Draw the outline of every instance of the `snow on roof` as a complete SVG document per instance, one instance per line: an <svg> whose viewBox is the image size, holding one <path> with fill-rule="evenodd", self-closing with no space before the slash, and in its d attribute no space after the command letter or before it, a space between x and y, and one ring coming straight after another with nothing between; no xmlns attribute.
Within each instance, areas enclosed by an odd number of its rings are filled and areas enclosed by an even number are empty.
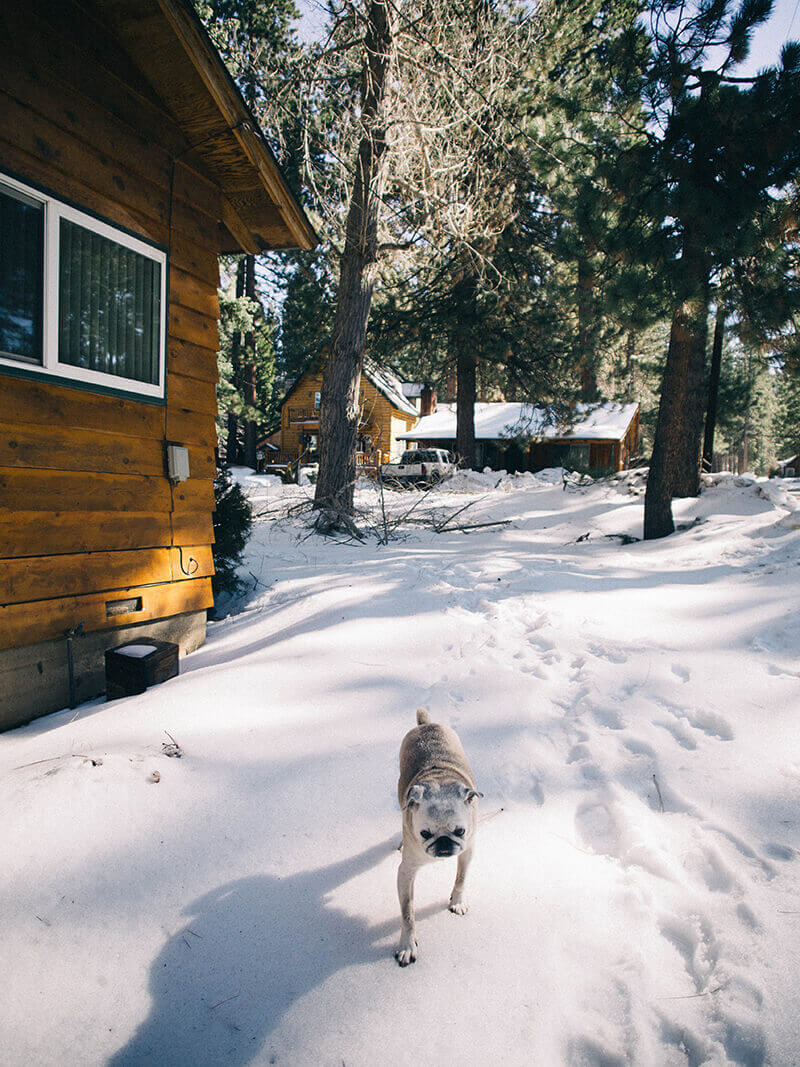
<svg viewBox="0 0 800 1067"><path fill-rule="evenodd" d="M422 383L408 382L404 382L402 385L402 391L404 396L410 399L418 398L421 397L424 386Z"/></svg>
<svg viewBox="0 0 800 1067"><path fill-rule="evenodd" d="M581 439L606 440L622 440L638 409L638 404L622 404L610 402L590 405L578 404L575 409L575 421L568 426L554 424L551 409L535 407L529 404L508 402L475 404L475 436L477 440L511 438L517 436L570 440ZM420 419L415 428L397 437L407 440L454 440L456 436L456 404L439 405L436 412Z"/></svg>
<svg viewBox="0 0 800 1067"><path fill-rule="evenodd" d="M418 413L417 409L409 401L403 393L403 383L390 371L365 360L363 368L363 372L372 383L390 402L397 409L409 415L416 417Z"/></svg>

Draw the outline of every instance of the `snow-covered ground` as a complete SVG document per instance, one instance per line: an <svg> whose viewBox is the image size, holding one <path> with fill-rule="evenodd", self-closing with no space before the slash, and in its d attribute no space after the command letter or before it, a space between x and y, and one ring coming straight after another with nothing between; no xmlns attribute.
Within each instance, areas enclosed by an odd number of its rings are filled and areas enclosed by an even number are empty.
<svg viewBox="0 0 800 1067"><path fill-rule="evenodd" d="M7 1065L137 1064L375 1066L800 1064L800 684L800 499L790 483L718 476L675 511L685 530L656 543L627 542L642 529L642 480L636 475L564 489L558 472L540 477L463 474L434 494L390 494L387 507L395 517L421 501L388 543L323 540L307 532L308 514L275 517L310 491L239 473L260 513L242 571L249 589L175 679L140 696L59 713L0 737L0 937L4 978L0 1009L0 1063ZM459 730L484 795L466 918L446 911L453 860L423 869L417 884L420 960L402 971L392 959L400 928L395 889L400 820L396 805L397 750L418 706ZM382 524L379 495L365 488L357 499ZM166 755L174 738L184 755Z"/></svg>

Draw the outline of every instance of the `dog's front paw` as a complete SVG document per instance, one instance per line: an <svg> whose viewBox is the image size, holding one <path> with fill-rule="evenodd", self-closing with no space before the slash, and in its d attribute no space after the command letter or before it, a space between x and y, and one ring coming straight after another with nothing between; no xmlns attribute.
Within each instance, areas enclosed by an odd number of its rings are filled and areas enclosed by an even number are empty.
<svg viewBox="0 0 800 1067"><path fill-rule="evenodd" d="M456 915L465 915L469 909L467 904L462 901L451 900L449 906L449 910Z"/></svg>
<svg viewBox="0 0 800 1067"><path fill-rule="evenodd" d="M415 938L402 939L400 946L395 954L395 958L400 967L405 967L416 961L417 957L418 945Z"/></svg>

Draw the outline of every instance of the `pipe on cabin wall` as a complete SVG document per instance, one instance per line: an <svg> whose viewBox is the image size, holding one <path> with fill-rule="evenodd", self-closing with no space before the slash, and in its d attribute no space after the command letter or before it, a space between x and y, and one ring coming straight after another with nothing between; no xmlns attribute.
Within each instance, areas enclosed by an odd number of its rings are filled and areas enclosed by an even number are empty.
<svg viewBox="0 0 800 1067"><path fill-rule="evenodd" d="M77 705L77 696L74 664L73 643L74 636L83 636L83 630L85 623L82 621L77 627L66 629L65 634L67 645L67 656L69 691L69 705L70 709L74 709Z"/></svg>

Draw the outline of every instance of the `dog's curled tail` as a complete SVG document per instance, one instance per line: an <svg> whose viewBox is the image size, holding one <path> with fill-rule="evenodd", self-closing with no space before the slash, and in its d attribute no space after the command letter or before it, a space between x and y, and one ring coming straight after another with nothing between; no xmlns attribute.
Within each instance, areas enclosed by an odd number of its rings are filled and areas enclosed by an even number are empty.
<svg viewBox="0 0 800 1067"><path fill-rule="evenodd" d="M429 715L427 709L423 708L418 708L416 714L416 720L418 725L428 724L430 720L429 719Z"/></svg>

